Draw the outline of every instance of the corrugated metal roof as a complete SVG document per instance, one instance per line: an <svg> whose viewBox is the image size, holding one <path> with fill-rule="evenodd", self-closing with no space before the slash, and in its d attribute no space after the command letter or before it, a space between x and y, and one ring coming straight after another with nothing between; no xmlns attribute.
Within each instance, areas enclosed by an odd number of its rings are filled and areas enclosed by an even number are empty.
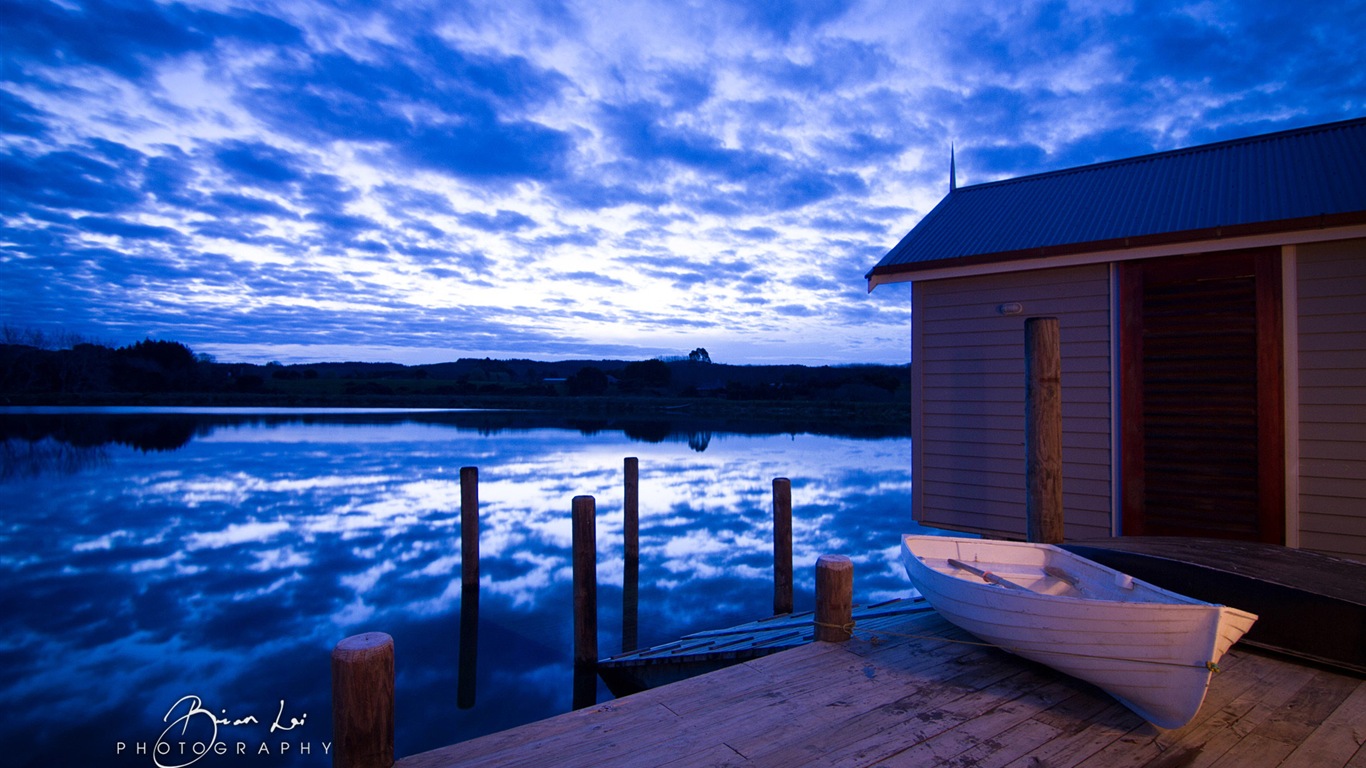
<svg viewBox="0 0 1366 768"><path fill-rule="evenodd" d="M954 189L869 272L868 278L941 266L948 259L1005 260L1058 253L1119 248L1144 242L1194 240L1246 232L1310 226L1310 218L1332 219L1366 213L1366 118L1346 121Z"/></svg>

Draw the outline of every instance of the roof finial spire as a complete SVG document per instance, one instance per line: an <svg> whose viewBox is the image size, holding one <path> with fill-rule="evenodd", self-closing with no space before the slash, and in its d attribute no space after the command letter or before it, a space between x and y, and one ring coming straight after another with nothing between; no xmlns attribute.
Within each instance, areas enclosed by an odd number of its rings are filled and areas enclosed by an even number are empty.
<svg viewBox="0 0 1366 768"><path fill-rule="evenodd" d="M949 191L952 192L956 190L956 162L954 145L951 141L951 154L950 177L950 184Z"/></svg>

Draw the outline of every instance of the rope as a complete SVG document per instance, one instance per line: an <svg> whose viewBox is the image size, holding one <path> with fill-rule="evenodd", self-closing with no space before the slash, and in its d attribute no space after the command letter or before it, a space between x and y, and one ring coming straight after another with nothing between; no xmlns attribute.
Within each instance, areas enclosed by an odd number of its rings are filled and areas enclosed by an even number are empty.
<svg viewBox="0 0 1366 768"><path fill-rule="evenodd" d="M1185 668L1201 668L1217 674L1222 671L1214 660L1201 663L1188 663L1087 654L1064 651L1048 650L1033 650L1032 653L1049 654L1081 658L1122 661L1160 666L1171 666ZM994 648L1011 652L1020 655L1024 655L1019 649L992 643L951 638L940 635L922 635L901 633L884 630L863 630L870 642L877 645L880 641L879 635L913 639L932 640L978 647ZM834 624L822 622L812 622L816 626L841 630L853 637L856 624L853 620L845 624Z"/></svg>
<svg viewBox="0 0 1366 768"><path fill-rule="evenodd" d="M856 622L852 620L845 624L834 624L823 622L813 621L813 625L822 627L841 630L847 634L853 635L856 624Z"/></svg>

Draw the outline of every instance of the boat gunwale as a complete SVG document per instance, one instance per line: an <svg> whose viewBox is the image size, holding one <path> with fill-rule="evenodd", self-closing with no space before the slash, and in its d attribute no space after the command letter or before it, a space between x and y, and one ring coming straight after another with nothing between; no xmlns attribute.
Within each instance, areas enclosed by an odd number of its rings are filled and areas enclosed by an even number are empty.
<svg viewBox="0 0 1366 768"><path fill-rule="evenodd" d="M1062 604L1099 604L1128 607L1155 606L1164 610L1203 611L1211 608L1225 610L1256 619L1256 615L1231 606L1203 601L1165 589L1052 545L1019 542L905 534L902 538L902 564L908 566L913 563L940 578L950 580L985 594L999 594L1008 589L1012 597ZM1059 595L1043 593L1026 587L1015 589L994 584L978 579L961 577L948 570L936 567L915 553L907 544L908 540L930 540L959 542L973 544L1020 546L1053 553L1063 560L1076 563L1113 575L1121 575L1131 579L1137 593L1165 597L1172 600L1128 600L1067 594ZM973 561L980 565L984 561ZM1003 577L1009 574L997 573Z"/></svg>

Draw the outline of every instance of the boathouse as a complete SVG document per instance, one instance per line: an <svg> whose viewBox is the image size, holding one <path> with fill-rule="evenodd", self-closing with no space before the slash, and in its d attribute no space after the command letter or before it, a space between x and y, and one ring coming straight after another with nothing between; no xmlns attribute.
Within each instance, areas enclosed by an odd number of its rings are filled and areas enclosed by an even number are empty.
<svg viewBox="0 0 1366 768"><path fill-rule="evenodd" d="M958 188L951 176L949 193L866 275L870 291L885 283L911 282L912 350L913 517L922 525L1013 538L1025 535L1024 320L1040 316L1058 317L1061 331L1065 537L1072 540L1119 536L1193 536L1258 541L1366 560L1366 124L1363 118Z"/></svg>

